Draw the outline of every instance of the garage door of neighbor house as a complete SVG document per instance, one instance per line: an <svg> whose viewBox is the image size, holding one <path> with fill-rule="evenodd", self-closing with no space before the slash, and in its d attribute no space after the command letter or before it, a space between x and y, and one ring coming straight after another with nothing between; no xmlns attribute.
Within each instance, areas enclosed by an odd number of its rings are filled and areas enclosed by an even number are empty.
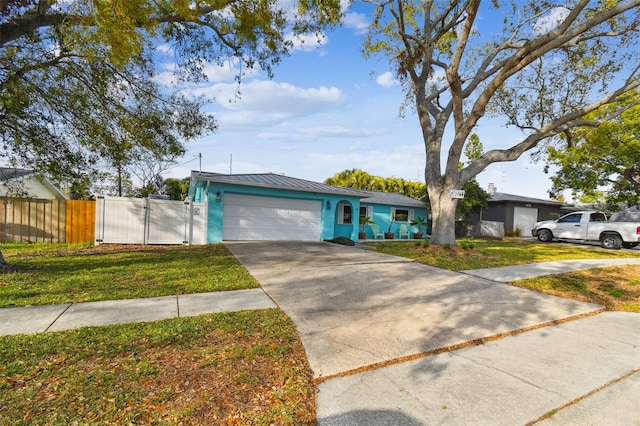
<svg viewBox="0 0 640 426"><path fill-rule="evenodd" d="M226 194L224 198L223 225L223 240L283 240L316 241L320 240L321 218L321 202L317 200L305 200L271 197L237 194Z"/></svg>
<svg viewBox="0 0 640 426"><path fill-rule="evenodd" d="M538 208L520 207L514 207L514 228L521 228L523 236L531 236L531 231L536 221L537 223L538 212Z"/></svg>

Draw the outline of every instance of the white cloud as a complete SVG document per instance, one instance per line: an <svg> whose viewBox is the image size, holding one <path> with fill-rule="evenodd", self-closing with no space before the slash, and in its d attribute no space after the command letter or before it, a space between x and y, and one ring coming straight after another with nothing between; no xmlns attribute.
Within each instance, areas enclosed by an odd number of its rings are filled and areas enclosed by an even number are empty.
<svg viewBox="0 0 640 426"><path fill-rule="evenodd" d="M345 95L336 87L301 88L290 84L264 80L255 80L241 85L242 98L237 102L229 104L229 109L268 112L283 112L296 115L305 115L341 106L345 99Z"/></svg>
<svg viewBox="0 0 640 426"><path fill-rule="evenodd" d="M317 50L321 47L327 44L329 40L325 34L307 34L295 35L292 33L290 33L285 36L285 38L293 43L293 50L303 51L307 52Z"/></svg>
<svg viewBox="0 0 640 426"><path fill-rule="evenodd" d="M241 98L235 99L235 92L238 88L237 84L222 83L191 90L190 93L195 96L204 95L210 98L215 98L217 107L222 107L223 111L213 113L218 120L221 129L240 129L279 124L288 119L292 118L312 115L339 108L344 104L345 96L341 90L335 87L302 88L286 83L279 83L272 81L253 80L244 83L239 87Z"/></svg>
<svg viewBox="0 0 640 426"><path fill-rule="evenodd" d="M272 141L285 142L305 142L314 141L323 138L333 138L358 139L387 134L388 130L383 128L374 129L366 128L353 128L341 126L323 126L319 127L304 127L288 132L266 132L258 134L260 138Z"/></svg>
<svg viewBox="0 0 640 426"><path fill-rule="evenodd" d="M378 129L360 128L352 128L340 126L325 126L323 127L315 127L298 129L298 132L308 135L312 135L316 137L338 137L347 138L364 137L377 135L381 135L387 133L387 130L382 128Z"/></svg>
<svg viewBox="0 0 640 426"><path fill-rule="evenodd" d="M550 31L557 27L559 23L563 21L569 14L570 10L564 7L555 7L547 14L538 19L536 23L534 24L533 29L536 34L542 34Z"/></svg>
<svg viewBox="0 0 640 426"><path fill-rule="evenodd" d="M203 71L210 82L220 82L233 81L238 74L243 73L243 78L254 77L260 74L257 69L251 69L240 65L240 61L236 58L233 58L226 61L222 65L214 63L208 63L203 66Z"/></svg>
<svg viewBox="0 0 640 426"><path fill-rule="evenodd" d="M400 83L393 75L392 73L388 71L380 75L376 78L376 82L381 86L386 87L391 87L399 85Z"/></svg>
<svg viewBox="0 0 640 426"><path fill-rule="evenodd" d="M343 21L344 25L348 28L350 28L356 31L356 33L362 34L366 32L370 24L365 14L354 12L347 12L344 16Z"/></svg>
<svg viewBox="0 0 640 426"><path fill-rule="evenodd" d="M157 46L156 46L155 50L163 54L168 55L172 55L174 54L174 50L173 49L170 45L166 44L161 44Z"/></svg>

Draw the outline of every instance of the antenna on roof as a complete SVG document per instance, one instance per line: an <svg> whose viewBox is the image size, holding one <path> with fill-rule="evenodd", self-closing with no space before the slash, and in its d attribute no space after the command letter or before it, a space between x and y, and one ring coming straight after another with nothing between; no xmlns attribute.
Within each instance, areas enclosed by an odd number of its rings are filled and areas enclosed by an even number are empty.
<svg viewBox="0 0 640 426"><path fill-rule="evenodd" d="M200 153L198 154L199 160L199 172L201 175L202 171L202 166L201 168L202 160L202 154Z"/></svg>
<svg viewBox="0 0 640 426"><path fill-rule="evenodd" d="M230 176L232 173L232 154L230 154L230 158L229 171Z"/></svg>

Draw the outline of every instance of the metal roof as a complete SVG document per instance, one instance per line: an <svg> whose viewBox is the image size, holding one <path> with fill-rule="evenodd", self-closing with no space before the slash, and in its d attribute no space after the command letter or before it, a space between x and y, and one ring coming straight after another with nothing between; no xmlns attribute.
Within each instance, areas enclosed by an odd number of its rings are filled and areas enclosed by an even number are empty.
<svg viewBox="0 0 640 426"><path fill-rule="evenodd" d="M370 195L367 198L361 199L361 202L366 203L376 204L395 205L415 207L420 207L425 208L426 206L424 202L415 199L398 193L393 193L370 191L364 191Z"/></svg>
<svg viewBox="0 0 640 426"><path fill-rule="evenodd" d="M8 182L11 180L17 180L23 178L27 179L31 177L35 177L50 191L60 199L68 199L67 195L55 185L45 177L36 175L34 170L27 169L13 168L0 167L0 181Z"/></svg>
<svg viewBox="0 0 640 426"><path fill-rule="evenodd" d="M18 178L26 176L33 174L33 170L23 169L0 167L0 181L7 181Z"/></svg>
<svg viewBox="0 0 640 426"><path fill-rule="evenodd" d="M368 196L367 192L350 188L337 187L311 181L286 176L272 173L256 174L223 174L204 172L192 171L192 180L202 180L228 184L232 184L279 189L340 195L364 198Z"/></svg>
<svg viewBox="0 0 640 426"><path fill-rule="evenodd" d="M491 196L489 202L515 202L530 203L551 205L558 206L562 206L565 204L560 202L551 200L547 200L535 198L516 195L497 192L490 194Z"/></svg>

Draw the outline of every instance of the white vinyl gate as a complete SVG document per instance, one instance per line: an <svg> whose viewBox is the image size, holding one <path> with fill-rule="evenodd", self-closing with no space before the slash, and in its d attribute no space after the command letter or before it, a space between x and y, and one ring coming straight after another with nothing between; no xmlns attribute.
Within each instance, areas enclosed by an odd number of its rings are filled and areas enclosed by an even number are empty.
<svg viewBox="0 0 640 426"><path fill-rule="evenodd" d="M195 203L188 201L181 201L150 199L138 199L119 197L98 197L96 201L96 218L95 243L144 244L206 244L206 226L205 203Z"/></svg>

